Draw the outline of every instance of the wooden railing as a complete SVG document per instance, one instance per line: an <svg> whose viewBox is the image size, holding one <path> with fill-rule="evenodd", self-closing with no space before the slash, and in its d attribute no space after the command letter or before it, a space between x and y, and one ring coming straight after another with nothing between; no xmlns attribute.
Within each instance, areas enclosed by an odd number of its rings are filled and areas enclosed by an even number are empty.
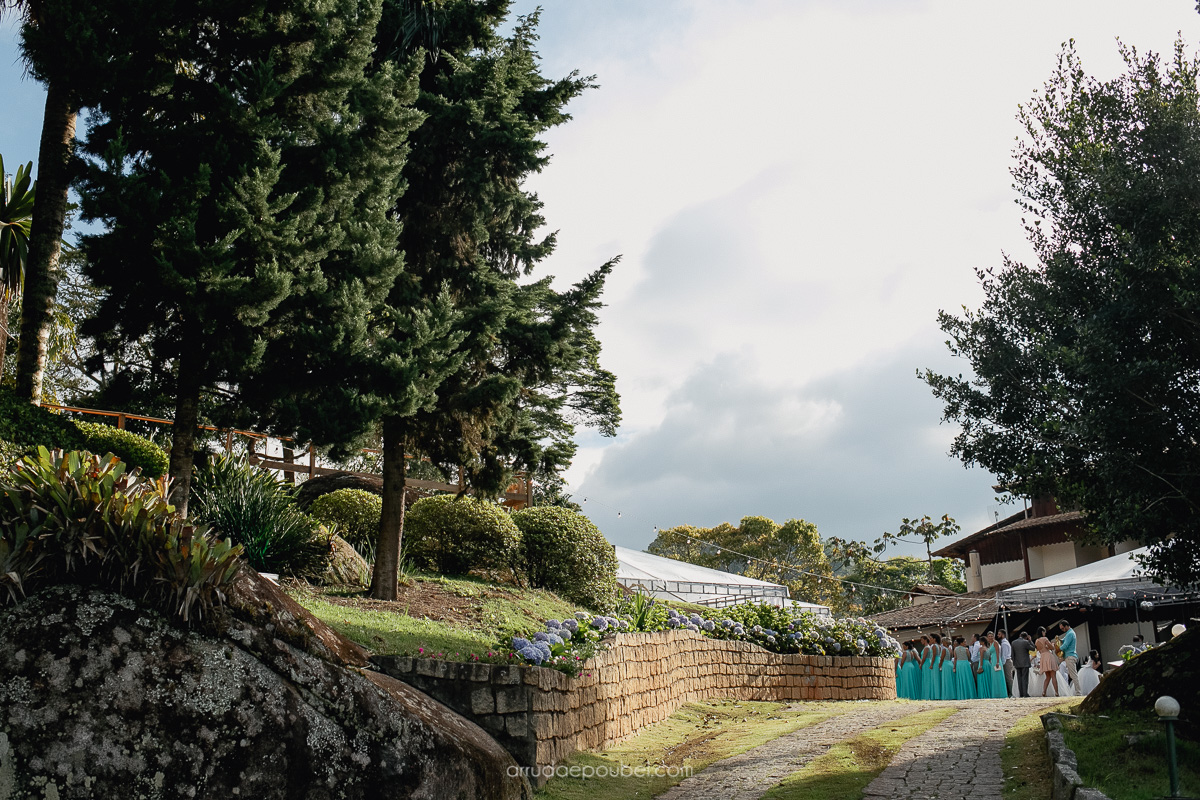
<svg viewBox="0 0 1200 800"><path fill-rule="evenodd" d="M226 454L232 454L235 435L248 438L249 462L261 468L280 471L290 475L301 474L311 478L319 475L345 473L361 477L379 478L379 473L358 472L318 466L316 449L311 444L301 450L307 450L307 463L274 459L267 454L267 440L275 439L281 442L292 442L292 438L272 436L254 431L235 429L223 429L208 425L198 425L197 429L224 433ZM173 426L172 420L129 413L44 403L41 407L56 411L115 418L117 429L125 429L128 420ZM502 497L503 504L514 509L532 506L532 484L527 473L518 472ZM453 493L460 493L466 489L460 469L458 484L411 478L406 478L406 485L414 488ZM377 455L382 451L364 447L361 452ZM259 439L264 441L264 451L261 455L256 452ZM411 454L405 458L415 458Z"/></svg>

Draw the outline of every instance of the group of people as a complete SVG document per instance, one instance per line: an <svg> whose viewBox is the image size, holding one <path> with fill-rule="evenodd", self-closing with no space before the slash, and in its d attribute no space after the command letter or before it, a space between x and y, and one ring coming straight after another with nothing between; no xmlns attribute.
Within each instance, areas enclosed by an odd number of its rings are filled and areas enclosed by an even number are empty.
<svg viewBox="0 0 1200 800"><path fill-rule="evenodd" d="M1051 640L1045 628L1039 628L1036 640L1027 632L1022 632L1019 638L1010 642L1004 630L975 635L969 646L963 636L944 638L935 632L904 643L901 656L897 660L897 695L901 698L920 700L952 700L1021 697L1030 697L1030 671L1035 672L1034 689L1041 696L1048 696L1052 685L1056 696L1086 694L1098 683L1101 666L1098 653L1094 650L1084 671L1079 669L1075 633L1065 619L1055 625L1059 633ZM1063 686L1059 683L1060 672L1065 672Z"/></svg>

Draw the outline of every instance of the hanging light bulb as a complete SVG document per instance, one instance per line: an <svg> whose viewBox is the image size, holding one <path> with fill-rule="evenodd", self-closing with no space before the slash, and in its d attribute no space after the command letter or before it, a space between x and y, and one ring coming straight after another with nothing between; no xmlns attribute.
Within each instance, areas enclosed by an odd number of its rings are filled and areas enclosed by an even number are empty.
<svg viewBox="0 0 1200 800"><path fill-rule="evenodd" d="M622 512L618 511L618 515L617 513L618 518L622 517Z"/></svg>

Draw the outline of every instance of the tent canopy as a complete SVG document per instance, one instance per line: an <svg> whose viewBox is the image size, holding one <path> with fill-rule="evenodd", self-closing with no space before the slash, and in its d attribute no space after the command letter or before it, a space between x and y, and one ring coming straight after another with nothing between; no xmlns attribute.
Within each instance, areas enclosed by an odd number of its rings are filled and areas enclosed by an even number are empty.
<svg viewBox="0 0 1200 800"><path fill-rule="evenodd" d="M999 592L998 599L1005 603L1048 604L1066 601L1128 601L1147 592L1167 596L1174 594L1172 589L1155 584L1151 578L1143 574L1136 558L1148 551L1144 547L1052 575Z"/></svg>
<svg viewBox="0 0 1200 800"><path fill-rule="evenodd" d="M827 614L828 607L789 599L787 587L781 585L721 571L622 547L615 546L618 562L617 583L629 589L639 589L655 598L681 601L718 608L730 606L749 601Z"/></svg>

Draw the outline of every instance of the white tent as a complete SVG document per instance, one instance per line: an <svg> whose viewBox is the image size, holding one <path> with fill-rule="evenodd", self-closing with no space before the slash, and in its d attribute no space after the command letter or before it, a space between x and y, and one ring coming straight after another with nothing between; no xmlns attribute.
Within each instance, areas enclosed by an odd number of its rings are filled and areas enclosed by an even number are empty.
<svg viewBox="0 0 1200 800"><path fill-rule="evenodd" d="M751 601L825 614L830 614L828 607L789 599L788 591L785 586L721 571L622 547L615 546L618 561L617 582L623 587L640 590L659 599L676 600L718 608Z"/></svg>
<svg viewBox="0 0 1200 800"><path fill-rule="evenodd" d="M1147 552L1147 547L1135 550L1000 591L997 598L1003 603L1041 605L1067 601L1092 602L1103 605L1145 594L1169 595L1173 590L1154 583L1152 579L1142 573L1136 557Z"/></svg>

